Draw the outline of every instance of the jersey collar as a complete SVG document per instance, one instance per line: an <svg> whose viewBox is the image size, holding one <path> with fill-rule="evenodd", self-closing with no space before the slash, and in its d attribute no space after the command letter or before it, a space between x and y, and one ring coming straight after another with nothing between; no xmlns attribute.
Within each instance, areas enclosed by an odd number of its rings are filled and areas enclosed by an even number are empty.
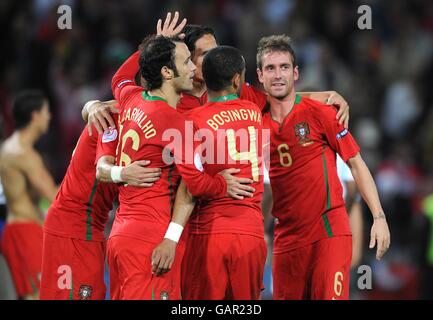
<svg viewBox="0 0 433 320"><path fill-rule="evenodd" d="M215 98L209 99L208 97L208 102L224 102L237 99L240 97L236 94L228 94L230 95L226 95Z"/></svg>
<svg viewBox="0 0 433 320"><path fill-rule="evenodd" d="M142 94L142 96L144 100L153 101L158 101L156 100L162 101L166 103L168 102L164 99L158 96L151 96L145 91L143 91Z"/></svg>

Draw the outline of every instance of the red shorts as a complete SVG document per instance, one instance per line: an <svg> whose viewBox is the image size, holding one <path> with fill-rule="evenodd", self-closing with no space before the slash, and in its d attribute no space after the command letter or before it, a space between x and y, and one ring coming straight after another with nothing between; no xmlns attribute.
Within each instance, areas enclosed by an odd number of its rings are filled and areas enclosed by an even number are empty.
<svg viewBox="0 0 433 320"><path fill-rule="evenodd" d="M248 235L236 234L221 234L199 235L193 234L189 236L182 266L182 297L186 300L197 300L201 299L212 300L258 300L263 286L263 276L266 259L267 248L263 238Z"/></svg>
<svg viewBox="0 0 433 320"><path fill-rule="evenodd" d="M156 276L152 274L151 258L153 250L158 245L141 240L133 238L121 236L113 236L108 241L107 256L108 260L110 277L110 296L112 300L180 300L180 272L181 262L184 252L184 247L178 245L176 251L175 259L170 271L160 276Z"/></svg>
<svg viewBox="0 0 433 320"><path fill-rule="evenodd" d="M3 232L2 247L3 254L8 264L11 273L18 297L23 298L27 295L37 294L39 290L40 284L42 254L42 235L43 231L41 225L31 222L29 223L10 223L6 224Z"/></svg>
<svg viewBox="0 0 433 320"><path fill-rule="evenodd" d="M273 255L273 300L296 300L305 299L320 300L349 299L349 280L352 249L352 236L335 236L335 237L324 239L307 246L284 253Z"/></svg>
<svg viewBox="0 0 433 320"><path fill-rule="evenodd" d="M101 300L105 299L106 288L104 282L105 242L95 241L91 241L62 237L48 233L44 231L43 248L42 271L40 295L40 299L47 300Z"/></svg>

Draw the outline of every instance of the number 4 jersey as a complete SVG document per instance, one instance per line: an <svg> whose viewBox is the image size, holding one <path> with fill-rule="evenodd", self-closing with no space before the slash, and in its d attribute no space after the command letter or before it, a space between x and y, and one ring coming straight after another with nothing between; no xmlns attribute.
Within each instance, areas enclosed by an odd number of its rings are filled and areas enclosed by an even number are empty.
<svg viewBox="0 0 433 320"><path fill-rule="evenodd" d="M202 159L205 172L214 175L223 170L231 168L236 168L241 170L235 177L249 178L255 182L251 185L256 190L253 197L236 200L222 197L208 201L202 200L195 212L190 219L190 234L203 234L224 233L245 234L264 237L263 217L261 209L261 203L263 190L262 145L262 118L260 109L253 103L248 101L239 99L236 95L228 95L209 101L203 108L195 109L186 115L194 121L202 138Z"/></svg>
<svg viewBox="0 0 433 320"><path fill-rule="evenodd" d="M270 148L271 160L269 173L273 196L273 209L272 213L277 219L275 227L274 253L281 253L310 244L321 239L338 235L350 235L350 228L344 201L342 197L342 187L336 171L336 151L345 162L359 153L359 147L347 129L337 123L335 110L311 99L304 98L297 95L295 100L294 107L281 124L272 119L271 111L263 115L263 126L271 130L271 139Z"/></svg>

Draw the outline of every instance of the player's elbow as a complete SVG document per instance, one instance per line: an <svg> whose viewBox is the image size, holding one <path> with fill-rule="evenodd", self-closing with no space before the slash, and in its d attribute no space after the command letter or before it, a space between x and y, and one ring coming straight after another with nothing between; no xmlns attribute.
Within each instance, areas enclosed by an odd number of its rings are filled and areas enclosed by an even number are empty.
<svg viewBox="0 0 433 320"><path fill-rule="evenodd" d="M105 172L107 171L104 165L97 165L96 168L96 180L99 182L110 182L112 181L106 178L107 174Z"/></svg>
<svg viewBox="0 0 433 320"><path fill-rule="evenodd" d="M104 176L103 171L104 173L104 161L102 158L98 160L96 167L96 180L99 182L103 182L103 178Z"/></svg>
<svg viewBox="0 0 433 320"><path fill-rule="evenodd" d="M366 165L365 164L359 152L356 155L348 159L346 163L352 171L353 173L353 170L358 170L362 167Z"/></svg>

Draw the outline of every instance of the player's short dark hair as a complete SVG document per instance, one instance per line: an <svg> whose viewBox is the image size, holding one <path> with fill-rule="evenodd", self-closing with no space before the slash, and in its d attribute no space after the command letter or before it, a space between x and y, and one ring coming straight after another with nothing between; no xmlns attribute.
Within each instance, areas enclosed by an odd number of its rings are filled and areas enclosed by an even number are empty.
<svg viewBox="0 0 433 320"><path fill-rule="evenodd" d="M42 91L30 89L19 92L16 97L13 106L13 111L12 111L16 129L20 129L25 127L31 122L32 118L32 113L36 111L37 112L41 110L43 106L44 102L47 98Z"/></svg>
<svg viewBox="0 0 433 320"><path fill-rule="evenodd" d="M191 53L192 54L193 54L196 48L196 43L199 39L205 35L209 34L215 37L215 33L214 31L211 27L200 25L189 24L184 27L183 31L182 31L185 35L184 41Z"/></svg>
<svg viewBox="0 0 433 320"><path fill-rule="evenodd" d="M149 90L153 90L158 89L162 86L163 80L161 73L161 69L165 66L168 68L173 70L175 77L179 75L175 63L175 50L176 46L175 42L179 42L179 39L178 39L152 35L145 38L140 46L140 55L139 64L141 76L146 80L147 88Z"/></svg>
<svg viewBox="0 0 433 320"><path fill-rule="evenodd" d="M263 37L259 40L258 45L256 59L257 67L262 70L262 59L264 54L271 52L288 52L292 55L292 59L293 67L297 66L296 61L296 56L294 51L291 45L291 40L289 36L282 34L284 35L274 35L266 37Z"/></svg>
<svg viewBox="0 0 433 320"><path fill-rule="evenodd" d="M202 68L204 80L208 89L215 91L219 91L231 86L233 77L236 73L241 75L245 68L245 61L240 51L236 48L229 46L220 46L208 51L204 57Z"/></svg>

